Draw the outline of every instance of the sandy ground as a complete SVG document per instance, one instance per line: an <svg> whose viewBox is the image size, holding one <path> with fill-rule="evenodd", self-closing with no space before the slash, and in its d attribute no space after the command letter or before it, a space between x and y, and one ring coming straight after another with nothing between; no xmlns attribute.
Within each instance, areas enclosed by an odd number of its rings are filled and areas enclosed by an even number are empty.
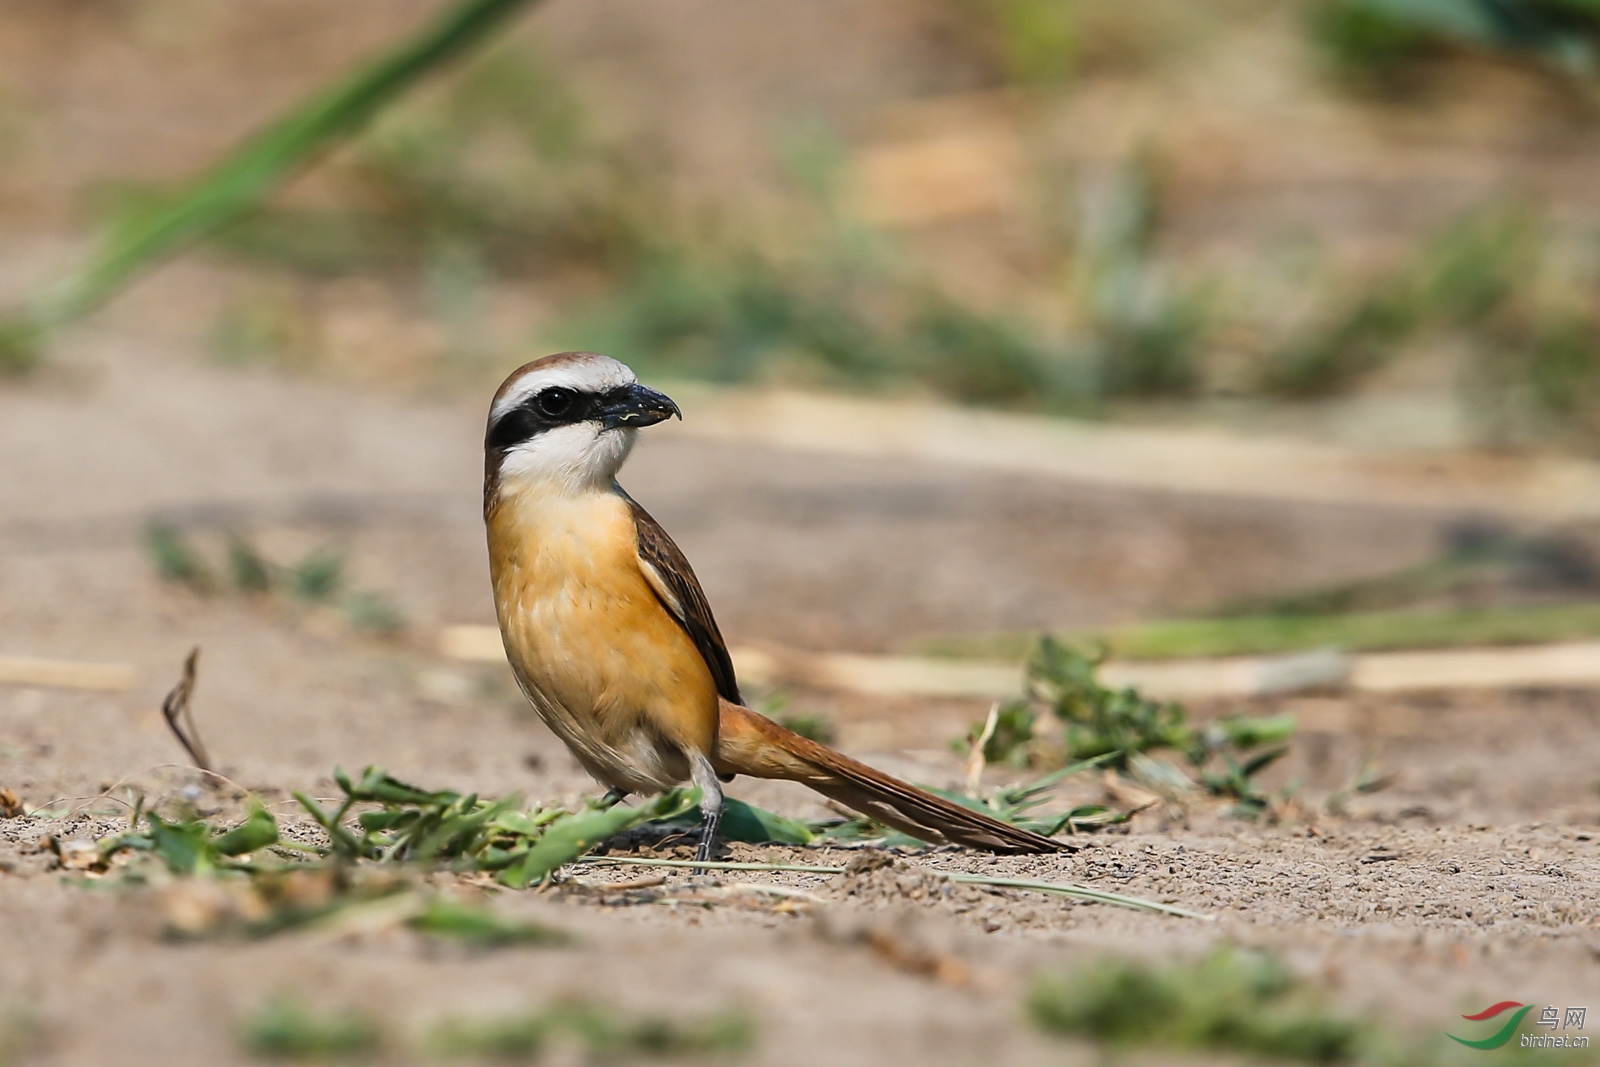
<svg viewBox="0 0 1600 1067"><path fill-rule="evenodd" d="M345 388L207 368L106 332L83 334L62 369L0 394L0 651L134 664L140 682L127 694L0 688L0 784L59 817L0 820L0 1009L26 1009L43 1035L26 1062L220 1064L242 1059L234 1027L269 995L289 989L333 1008L365 1009L404 1035L445 1014L495 1011L582 992L644 1011L742 1005L759 1027L753 1063L1093 1063L1094 1049L1045 1039L1023 1022L1023 994L1031 974L1112 949L1155 957L1226 941L1274 949L1349 1006L1428 1034L1493 1000L1582 1005L1600 1001L1600 798L1595 789L1600 698L1579 691L1290 698L1262 706L1298 712L1304 731L1271 784L1300 781L1302 801L1277 825L1245 823L1208 810L1142 814L1125 834L1092 836L1076 855L1000 860L952 850L920 854L868 875L783 877L818 898L793 907L733 893L706 906L670 905L689 877L673 872L658 890L500 894L495 906L540 917L577 935L572 947L472 954L426 944L396 929L338 940L293 934L255 943L164 941L147 893L75 886L36 844L45 835L94 839L135 790L160 799L194 782L155 709L190 644L204 646L196 713L221 769L289 815L288 789L331 794L330 769L376 763L424 784L565 801L593 787L520 704L501 671L465 669L434 657L426 638L439 623L490 621L477 505L479 402L410 403ZM1378 570L1428 554L1450 515L1220 501L688 442L668 431L648 437L624 479L691 554L732 641L768 640L842 650L881 649L926 634L1155 615L1212 599ZM354 634L329 614L163 587L139 550L140 529L156 514L184 524L209 548L226 528L248 532L279 561L329 542L348 551L354 583L392 597L412 624L411 635L390 642ZM792 706L833 717L845 748L914 779L951 785L961 772L946 743L984 710L966 701L877 700L798 692ZM1142 915L1020 892L944 888L916 874L918 866L1074 880L1206 911L1215 923ZM1368 758L1397 779L1332 816L1323 803ZM740 781L734 794L802 816L822 811L803 790ZM844 862L850 851L734 847L735 857ZM925 957L958 960L953 983L905 961ZM1096 799L1098 783L1068 787L1062 799Z"/></svg>

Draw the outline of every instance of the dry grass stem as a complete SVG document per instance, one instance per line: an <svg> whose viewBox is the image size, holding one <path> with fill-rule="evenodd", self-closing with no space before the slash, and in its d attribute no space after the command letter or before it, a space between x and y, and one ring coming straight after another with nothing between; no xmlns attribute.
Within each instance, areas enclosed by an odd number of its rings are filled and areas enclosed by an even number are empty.
<svg viewBox="0 0 1600 1067"><path fill-rule="evenodd" d="M169 692L162 705L163 716L170 730L188 754L196 767L203 771L212 772L213 768L192 716L191 703L196 680L197 664L200 649L196 645L185 659L182 676L178 684Z"/></svg>

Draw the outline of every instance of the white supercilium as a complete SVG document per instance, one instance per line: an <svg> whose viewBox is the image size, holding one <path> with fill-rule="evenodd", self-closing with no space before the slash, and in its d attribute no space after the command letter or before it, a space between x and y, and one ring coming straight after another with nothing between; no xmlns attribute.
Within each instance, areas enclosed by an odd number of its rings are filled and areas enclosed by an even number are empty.
<svg viewBox="0 0 1600 1067"><path fill-rule="evenodd" d="M492 424L536 394L548 388L561 387L581 392L602 393L636 382L636 376L628 366L611 358L597 354L569 359L528 373L510 387L494 404L489 415Z"/></svg>

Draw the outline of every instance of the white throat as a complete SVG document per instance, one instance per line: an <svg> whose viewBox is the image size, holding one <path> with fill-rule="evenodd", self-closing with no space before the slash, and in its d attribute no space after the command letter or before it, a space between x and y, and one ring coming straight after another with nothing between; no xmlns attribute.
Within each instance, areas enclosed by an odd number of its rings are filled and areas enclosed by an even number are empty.
<svg viewBox="0 0 1600 1067"><path fill-rule="evenodd" d="M618 472L636 443L637 430L632 428L603 429L598 422L589 421L552 428L512 447L504 453L499 470L499 487L502 498L529 492L545 494L580 495L601 491L609 492Z"/></svg>

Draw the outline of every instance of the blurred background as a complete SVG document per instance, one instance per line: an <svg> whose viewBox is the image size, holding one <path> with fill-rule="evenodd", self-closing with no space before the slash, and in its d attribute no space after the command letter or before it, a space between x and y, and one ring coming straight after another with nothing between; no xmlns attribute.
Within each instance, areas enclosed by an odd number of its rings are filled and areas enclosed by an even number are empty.
<svg viewBox="0 0 1600 1067"><path fill-rule="evenodd" d="M879 2L706 6L536 4L487 34L462 63L382 108L376 120L235 223L206 238L179 294L137 300L147 324L225 364L262 364L401 390L480 390L526 354L575 345L610 352L651 374L937 397L964 403L1099 417L1250 421L1411 445L1592 450L1597 430L1597 23L1588 0L1337 0L1114 3L1109 0ZM282 0L227 8L184 0L15 1L0 9L0 285L15 298L73 271L91 238L172 197L228 148L373 53L415 34L442 5L401 1L331 6Z"/></svg>

